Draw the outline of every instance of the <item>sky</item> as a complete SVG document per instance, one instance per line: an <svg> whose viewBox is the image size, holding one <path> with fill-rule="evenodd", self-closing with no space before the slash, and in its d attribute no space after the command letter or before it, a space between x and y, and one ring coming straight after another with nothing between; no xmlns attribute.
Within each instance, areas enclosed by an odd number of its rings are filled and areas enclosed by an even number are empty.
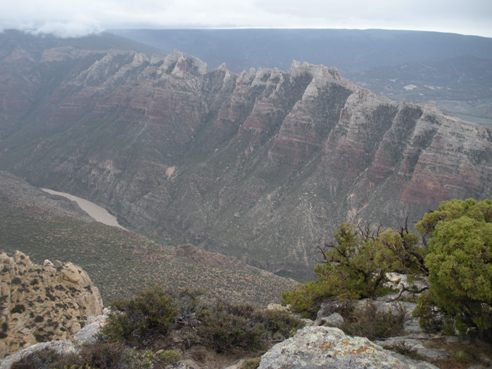
<svg viewBox="0 0 492 369"><path fill-rule="evenodd" d="M492 37L492 0L239 0L40 0L0 0L0 30L9 29L19 29L37 33L51 33L65 37L78 36L118 28L292 28L409 29L448 32Z"/></svg>

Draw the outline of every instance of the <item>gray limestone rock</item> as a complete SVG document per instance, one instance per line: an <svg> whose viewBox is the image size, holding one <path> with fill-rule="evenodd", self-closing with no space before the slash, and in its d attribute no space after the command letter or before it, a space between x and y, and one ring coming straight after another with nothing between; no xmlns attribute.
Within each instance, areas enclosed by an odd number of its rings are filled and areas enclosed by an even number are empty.
<svg viewBox="0 0 492 369"><path fill-rule="evenodd" d="M316 325L320 325L324 326L335 327L339 328L343 325L344 321L344 318L338 313L334 313L326 317L324 317L316 321Z"/></svg>
<svg viewBox="0 0 492 369"><path fill-rule="evenodd" d="M384 348L389 349L400 346L412 351L413 351L420 356L428 360L434 360L445 359L449 357L449 353L442 349L434 348L430 347L425 343L430 340L428 337L422 336L415 337L411 336L403 336L399 337L392 337L379 341L375 342L380 345Z"/></svg>
<svg viewBox="0 0 492 369"><path fill-rule="evenodd" d="M316 327L307 327L297 332L295 336L276 345L262 356L259 369L339 369L343 368L350 369L360 368L371 369L437 369L434 365L424 362L418 362L386 350L365 338L347 336L340 329L328 327L318 326Z"/></svg>
<svg viewBox="0 0 492 369"><path fill-rule="evenodd" d="M77 345L81 345L95 342L99 333L106 322L109 314L109 309L105 308L102 315L97 316L88 318L87 323L83 328L74 335L73 340Z"/></svg>

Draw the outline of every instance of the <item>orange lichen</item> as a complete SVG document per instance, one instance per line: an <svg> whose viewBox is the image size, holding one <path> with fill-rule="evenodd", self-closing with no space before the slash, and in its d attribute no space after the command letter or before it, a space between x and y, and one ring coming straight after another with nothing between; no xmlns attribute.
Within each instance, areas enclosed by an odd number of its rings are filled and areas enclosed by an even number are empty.
<svg viewBox="0 0 492 369"><path fill-rule="evenodd" d="M330 342L326 342L324 343L320 346L320 350L325 351L331 348L332 347L332 343Z"/></svg>
<svg viewBox="0 0 492 369"><path fill-rule="evenodd" d="M356 355L370 351L370 347L366 345L363 345L359 347L359 348L351 350L351 354Z"/></svg>

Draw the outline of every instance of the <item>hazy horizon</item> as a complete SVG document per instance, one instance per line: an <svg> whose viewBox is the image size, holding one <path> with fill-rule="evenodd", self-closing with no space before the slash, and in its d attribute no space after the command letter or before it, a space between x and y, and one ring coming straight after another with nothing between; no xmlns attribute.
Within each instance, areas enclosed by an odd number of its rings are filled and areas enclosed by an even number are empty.
<svg viewBox="0 0 492 369"><path fill-rule="evenodd" d="M428 31L492 37L492 2L485 0L471 0L465 3L455 0L402 0L398 1L382 0L375 0L368 3L363 0L342 1L328 0L261 0L228 1L222 0L143 0L139 1L127 0L46 0L42 2L37 0L19 0L14 3L0 2L0 30L14 29L37 33L49 33L64 37L79 36L114 29L351 29L365 30L370 29Z"/></svg>

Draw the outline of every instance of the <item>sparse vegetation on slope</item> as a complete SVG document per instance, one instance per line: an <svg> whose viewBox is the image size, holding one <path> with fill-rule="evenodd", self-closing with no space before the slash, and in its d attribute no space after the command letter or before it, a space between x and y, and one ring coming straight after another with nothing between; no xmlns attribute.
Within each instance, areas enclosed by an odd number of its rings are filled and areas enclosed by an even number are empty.
<svg viewBox="0 0 492 369"><path fill-rule="evenodd" d="M13 365L11 369L149 369L151 362L145 352L138 352L121 344L115 343L98 343L84 346L78 354L70 354L62 355L57 353L52 350L45 350L34 353L23 358L18 362ZM159 366L155 365L153 369L164 369L165 366Z"/></svg>
<svg viewBox="0 0 492 369"><path fill-rule="evenodd" d="M238 305L223 301L214 303L206 302L195 293L188 292L168 293L158 288L142 291L133 298L116 302L112 306L112 311L108 322L103 331L103 336L107 340L114 342L121 342L140 349L157 347L177 348L184 350L196 345L200 345L219 353L254 353L266 348L273 341L288 338L299 328L303 326L302 322L286 312L280 311L259 310L250 305ZM182 342L181 346L176 347L176 337Z"/></svg>
<svg viewBox="0 0 492 369"><path fill-rule="evenodd" d="M224 302L212 303L205 301L196 294L184 291L166 294L162 289L155 288L143 291L131 298L118 301L113 306L108 322L101 333L99 340L95 343L85 345L77 354L60 355L50 351L42 351L31 355L18 362L13 369L53 369L57 368L132 369L162 369L173 365L183 358L191 357L199 361L206 361L210 355L234 361L241 355L261 355L275 342L288 338L303 326L303 322L286 312L261 310L249 305L237 305ZM250 360L250 367L254 367L255 360ZM207 367L219 367L213 364ZM200 359L199 350L202 354Z"/></svg>
<svg viewBox="0 0 492 369"><path fill-rule="evenodd" d="M48 259L52 260L73 261L87 271L101 291L104 300L107 304L116 298L131 296L147 286L160 285L169 288L189 288L200 289L213 298L226 298L236 302L264 305L277 300L282 292L296 285L295 282L249 266L238 261L219 254L209 252L190 246L164 246L135 233L93 222L65 199L53 197L31 186L17 178L0 173L0 249L10 252L21 250L38 262ZM13 188L16 196L10 193Z"/></svg>

